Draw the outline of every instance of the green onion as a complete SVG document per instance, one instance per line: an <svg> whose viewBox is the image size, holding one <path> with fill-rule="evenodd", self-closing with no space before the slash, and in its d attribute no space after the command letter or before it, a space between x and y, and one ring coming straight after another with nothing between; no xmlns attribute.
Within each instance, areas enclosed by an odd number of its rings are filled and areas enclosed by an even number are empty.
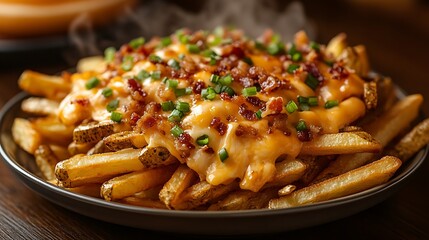
<svg viewBox="0 0 429 240"><path fill-rule="evenodd" d="M316 97L310 97L309 96L308 101L309 106L318 106L318 98Z"/></svg>
<svg viewBox="0 0 429 240"><path fill-rule="evenodd" d="M325 108L328 109L333 107L338 106L339 103L338 100L328 100L325 104Z"/></svg>
<svg viewBox="0 0 429 240"><path fill-rule="evenodd" d="M221 161L222 162L224 162L229 156L227 150L224 148L223 148L219 150L218 154Z"/></svg>
<svg viewBox="0 0 429 240"><path fill-rule="evenodd" d="M246 97L256 95L257 93L257 88L255 86L251 87L243 88L242 93L242 95Z"/></svg>
<svg viewBox="0 0 429 240"><path fill-rule="evenodd" d="M133 57L128 55L124 57L121 65L122 70L126 71L130 71L133 67L134 63L134 59Z"/></svg>
<svg viewBox="0 0 429 240"><path fill-rule="evenodd" d="M170 133L175 137L179 137L184 131L178 126L176 125L172 128L171 127Z"/></svg>
<svg viewBox="0 0 429 240"><path fill-rule="evenodd" d="M167 81L170 79L168 77L164 77L161 81L163 82L161 83L167 84Z"/></svg>
<svg viewBox="0 0 429 240"><path fill-rule="evenodd" d="M256 117L259 119L263 118L262 117L262 111L260 108L259 110L255 112Z"/></svg>
<svg viewBox="0 0 429 240"><path fill-rule="evenodd" d="M306 124L304 120L299 120L296 126L296 130L299 131L303 131L307 129L307 128Z"/></svg>
<svg viewBox="0 0 429 240"><path fill-rule="evenodd" d="M309 111L310 109L310 107L308 103L304 103L300 104L300 110L303 111Z"/></svg>
<svg viewBox="0 0 429 240"><path fill-rule="evenodd" d="M231 75L230 74L226 74L228 75L223 76L219 79L219 83L222 85L230 85L232 83L233 79Z"/></svg>
<svg viewBox="0 0 429 240"><path fill-rule="evenodd" d="M174 59L170 59L167 63L170 67L176 70L179 70L180 69L180 65L178 61Z"/></svg>
<svg viewBox="0 0 429 240"><path fill-rule="evenodd" d="M189 36L187 35L182 35L178 37L179 41L183 44L187 44L189 41Z"/></svg>
<svg viewBox="0 0 429 240"><path fill-rule="evenodd" d="M196 143L200 146L208 145L209 141L209 139L208 135L205 134L201 136L196 139Z"/></svg>
<svg viewBox="0 0 429 240"><path fill-rule="evenodd" d="M157 70L158 71L153 71L151 75L152 79L157 80L159 80L161 77L161 71Z"/></svg>
<svg viewBox="0 0 429 240"><path fill-rule="evenodd" d="M293 74L296 70L300 68L300 65L296 64L290 64L287 69L287 72L291 74Z"/></svg>
<svg viewBox="0 0 429 240"><path fill-rule="evenodd" d="M221 44L223 45L230 44L234 41L230 38L225 38L227 39L222 39L222 40Z"/></svg>
<svg viewBox="0 0 429 240"><path fill-rule="evenodd" d="M223 37L225 32L225 31L224 27L220 26L218 26L213 30L213 34L217 35L215 36Z"/></svg>
<svg viewBox="0 0 429 240"><path fill-rule="evenodd" d="M318 79L314 77L310 72L307 76L307 77L305 81L306 85L310 87L312 90L316 90L317 86L318 88L319 83Z"/></svg>
<svg viewBox="0 0 429 240"><path fill-rule="evenodd" d="M254 64L251 58L247 57L245 57L241 60L251 66L254 65Z"/></svg>
<svg viewBox="0 0 429 240"><path fill-rule="evenodd" d="M214 89L216 93L220 94L220 93L224 92L228 94L229 96L233 96L235 93L233 89L231 87L223 85L216 85Z"/></svg>
<svg viewBox="0 0 429 240"><path fill-rule="evenodd" d="M206 57L217 56L217 55L214 51L210 49L207 49L201 52L202 57L203 56Z"/></svg>
<svg viewBox="0 0 429 240"><path fill-rule="evenodd" d="M171 101L167 101L162 103L161 102L161 107L163 111L173 111L171 110L175 109L174 103Z"/></svg>
<svg viewBox="0 0 429 240"><path fill-rule="evenodd" d="M178 55L178 57L181 61L182 60L185 58L185 54L181 53Z"/></svg>
<svg viewBox="0 0 429 240"><path fill-rule="evenodd" d="M213 100L216 96L216 92L215 91L212 87L208 87L208 88L202 90L201 93L202 98L209 100Z"/></svg>
<svg viewBox="0 0 429 240"><path fill-rule="evenodd" d="M215 66L217 62L216 58L212 57L211 56L209 63L209 64L213 66L214 64Z"/></svg>
<svg viewBox="0 0 429 240"><path fill-rule="evenodd" d="M111 117L110 117L112 121L117 122L121 122L122 118L122 114L118 112L112 112L111 115Z"/></svg>
<svg viewBox="0 0 429 240"><path fill-rule="evenodd" d="M114 47L109 47L105 49L104 53L104 57L105 61L109 63L113 61L115 56L116 50Z"/></svg>
<svg viewBox="0 0 429 240"><path fill-rule="evenodd" d="M111 88L104 88L102 91L102 95L106 98L110 97L111 95L112 97L113 91Z"/></svg>
<svg viewBox="0 0 429 240"><path fill-rule="evenodd" d="M265 45L261 42L257 41L255 41L255 48L256 48L260 50L265 50L266 49Z"/></svg>
<svg viewBox="0 0 429 240"><path fill-rule="evenodd" d="M136 49L143 45L145 43L145 39L143 37L139 37L139 38L134 39L129 42L129 45L134 49Z"/></svg>
<svg viewBox="0 0 429 240"><path fill-rule="evenodd" d="M141 81L145 80L145 79L150 77L151 75L150 73L145 70L141 70L137 75L137 79Z"/></svg>
<svg viewBox="0 0 429 240"><path fill-rule="evenodd" d="M160 46L163 47L165 47L171 44L172 42L171 38L169 37L164 37L166 38L162 38L160 42Z"/></svg>
<svg viewBox="0 0 429 240"><path fill-rule="evenodd" d="M297 109L298 111L298 107L296 103L292 100L291 100L287 103L286 108L287 112L290 114L296 111Z"/></svg>
<svg viewBox="0 0 429 240"><path fill-rule="evenodd" d="M298 52L294 53L292 56L292 60L296 62L301 61L302 59L302 53Z"/></svg>
<svg viewBox="0 0 429 240"><path fill-rule="evenodd" d="M187 89L185 88L178 88L174 90L174 92L177 98L178 97L183 96L187 94Z"/></svg>
<svg viewBox="0 0 429 240"><path fill-rule="evenodd" d="M318 52L320 51L320 47L318 43L311 41L309 45L311 49L313 49Z"/></svg>
<svg viewBox="0 0 429 240"><path fill-rule="evenodd" d="M174 109L168 117L168 120L172 122L179 122L183 116L183 113L180 111L176 109Z"/></svg>
<svg viewBox="0 0 429 240"><path fill-rule="evenodd" d="M332 67L334 65L334 61L326 60L324 60L324 62L327 66Z"/></svg>
<svg viewBox="0 0 429 240"><path fill-rule="evenodd" d="M193 91L192 87L189 87L185 88L185 94L188 95L192 94L193 92Z"/></svg>
<svg viewBox="0 0 429 240"><path fill-rule="evenodd" d="M162 60L159 56L152 54L149 56L149 61L156 63L158 63L162 62Z"/></svg>
<svg viewBox="0 0 429 240"><path fill-rule="evenodd" d="M280 53L283 49L284 48L282 43L280 42L271 42L267 47L267 52L271 55L276 55Z"/></svg>
<svg viewBox="0 0 429 240"><path fill-rule="evenodd" d="M97 86L98 84L99 86L100 80L98 78L94 77L93 77L87 81L85 85L86 89L88 89L88 90L93 88Z"/></svg>
<svg viewBox="0 0 429 240"><path fill-rule="evenodd" d="M200 52L200 49L197 45L193 44L189 44L188 43L187 48L190 53L195 53L195 54Z"/></svg>
<svg viewBox="0 0 429 240"><path fill-rule="evenodd" d="M185 102L178 102L177 101L176 106L175 108L180 111L184 113L186 113L190 111L190 107L189 103Z"/></svg>
<svg viewBox="0 0 429 240"><path fill-rule="evenodd" d="M215 83L213 84L217 84L219 81L220 77L218 75L212 74L210 78L210 82Z"/></svg>
<svg viewBox="0 0 429 240"><path fill-rule="evenodd" d="M219 36L215 36L217 37L214 37L214 39L208 43L210 47L211 46L216 46L220 44L221 44L222 40L223 39Z"/></svg>
<svg viewBox="0 0 429 240"><path fill-rule="evenodd" d="M117 99L113 99L115 100L112 100L107 104L106 109L108 112L112 112L117 109L119 105L119 100Z"/></svg>
<svg viewBox="0 0 429 240"><path fill-rule="evenodd" d="M167 88L170 89L176 89L178 85L178 81L177 80L173 80L169 79L166 81Z"/></svg>
<svg viewBox="0 0 429 240"><path fill-rule="evenodd" d="M297 98L298 103L300 104L304 103L308 103L308 98L307 97L299 96Z"/></svg>

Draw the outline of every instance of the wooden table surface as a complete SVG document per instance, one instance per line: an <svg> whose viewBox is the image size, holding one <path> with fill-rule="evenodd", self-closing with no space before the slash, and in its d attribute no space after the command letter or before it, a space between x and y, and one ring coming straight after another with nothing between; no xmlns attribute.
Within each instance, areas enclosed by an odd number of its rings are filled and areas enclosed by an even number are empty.
<svg viewBox="0 0 429 240"><path fill-rule="evenodd" d="M392 77L394 81L409 93L421 93L429 100L429 67L428 54L429 34L411 19L390 17L380 19L377 12L354 10L340 11L336 8L321 9L309 6L306 14L314 20L318 33L318 40L323 43L340 31L347 31L351 44L363 43L368 47L373 68ZM122 239L126 238L149 239L166 239L184 235L156 232L131 228L95 220L64 209L44 199L23 185L6 166L4 162L0 160L0 239ZM429 169L429 162L427 158L423 165L407 184L386 201L360 213L331 223L296 231L264 235L265 239L285 239L357 238L400 239L429 239L429 195L427 188ZM63 62L54 60L43 62L35 60L24 63L0 68L0 107L19 91L15 81L24 69L28 68L47 73L56 73L69 66ZM423 108L424 114L429 115L429 105L427 102ZM201 238L201 236L185 236L191 239ZM237 240L245 237L230 237Z"/></svg>

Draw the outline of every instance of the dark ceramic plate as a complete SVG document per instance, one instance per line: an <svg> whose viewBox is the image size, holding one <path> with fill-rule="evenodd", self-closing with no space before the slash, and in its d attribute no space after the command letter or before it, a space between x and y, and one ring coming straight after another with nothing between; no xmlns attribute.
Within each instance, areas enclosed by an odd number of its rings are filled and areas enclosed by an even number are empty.
<svg viewBox="0 0 429 240"><path fill-rule="evenodd" d="M268 210L251 210L216 212L177 211L153 209L131 206L102 200L70 192L45 182L41 177L32 157L19 148L12 139L10 130L15 117L25 116L20 109L20 102L28 96L24 93L20 93L12 99L5 105L0 114L0 152L6 163L10 168L28 187L48 200L65 208L96 219L123 225L145 229L161 231L200 234L212 234L217 235L267 233L279 232L308 227L325 223L349 216L381 202L398 190L423 162L428 152L428 145L405 164L392 179L385 184L356 194L321 203L288 209ZM402 91L398 94L403 96Z"/></svg>

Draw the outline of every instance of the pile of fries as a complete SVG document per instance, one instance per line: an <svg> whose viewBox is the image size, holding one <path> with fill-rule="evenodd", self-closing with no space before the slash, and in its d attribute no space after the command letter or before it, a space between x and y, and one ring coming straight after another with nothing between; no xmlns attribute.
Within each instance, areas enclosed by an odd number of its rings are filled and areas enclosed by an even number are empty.
<svg viewBox="0 0 429 240"><path fill-rule="evenodd" d="M145 106L140 114L135 114L107 109L107 118L101 121L90 114L98 111L93 98L71 99L69 93L79 93L76 78L91 79L86 82L86 90L95 96L107 98L121 91L96 86L113 82L127 74L138 62L150 59L155 66L162 65L162 60L145 53L150 49L167 48L181 44L188 47L186 55L198 54L212 46L200 39L199 32L192 34L182 31L168 38L156 39L145 44L141 37L126 44L116 53L108 49L105 57L94 57L83 59L78 63L77 73L64 73L60 76L50 76L26 70L19 79L21 89L35 96L22 101L22 110L30 115L28 119L16 118L12 128L13 138L22 149L34 155L36 163L46 181L71 191L111 201L146 207L182 210L230 210L287 208L320 202L356 193L387 182L404 163L429 142L429 119L411 128L417 119L423 98L418 93L398 100L391 79L370 73L364 46L347 47L345 34L341 34L332 39L326 46L310 42L303 32L298 33L292 45L273 44L275 36L271 33L257 41L250 41L253 46L266 42L261 54L272 55L280 59L284 56L285 65L279 76L298 76L309 62L325 63L331 70L340 64L341 70L331 74L342 74L344 70L362 79L363 85L362 94L356 96L363 104L363 117L348 109L346 114L350 118L340 128L329 131L307 123L310 130L298 126L290 132L284 131L286 137L295 137L305 132L309 135L297 141L300 145L296 157L292 154L278 156L272 164L274 169L268 179L260 181L250 187L241 182L244 176L216 184L188 163L189 154L178 154L173 145L160 141L146 133L147 121L140 124L146 113L152 111L150 102L135 99L145 97L143 93L149 80L140 82L140 90L128 93L129 102L121 109L130 109L135 102L144 102ZM279 112L255 112L248 122L256 122L270 116L289 115L288 119L283 119L284 123L291 121L293 112L312 112L311 107L291 110L284 104ZM238 52L234 33L223 32L223 37L212 49L233 47L232 60L243 53ZM198 97L194 102L221 101L232 101L242 95L225 91L214 95L216 99ZM210 153L209 136L202 134L202 138L192 139L191 155L195 151L195 141L202 147L196 147ZM171 126L171 134L164 132L168 139L175 139L187 132L185 125L176 124ZM219 152L218 164L244 161L227 155L233 150L222 148ZM208 56L207 65L220 66L225 55L211 51ZM246 87L243 95L270 95L266 92ZM179 66L186 69L186 65L169 61L163 65L175 69ZM240 55L239 64L258 64ZM324 105L326 109L341 109L337 102L326 101L337 105ZM167 92L173 83L164 80L162 90ZM320 86L313 86L306 82L314 91L315 96L319 96ZM238 93L236 86L238 79L232 79L233 85L228 85ZM251 134L255 128L245 128L244 134ZM220 75L227 76L228 68L224 68ZM63 107L74 103L72 111ZM107 108L111 107L118 102L110 101ZM181 99L178 92L175 87L176 99ZM162 103L163 110L170 105ZM337 81L348 81L346 77ZM141 71L142 75L150 73Z"/></svg>

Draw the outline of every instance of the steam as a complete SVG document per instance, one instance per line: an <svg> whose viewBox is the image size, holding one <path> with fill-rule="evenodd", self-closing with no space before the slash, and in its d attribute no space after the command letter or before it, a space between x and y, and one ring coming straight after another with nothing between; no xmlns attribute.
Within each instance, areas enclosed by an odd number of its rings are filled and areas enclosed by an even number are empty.
<svg viewBox="0 0 429 240"><path fill-rule="evenodd" d="M265 30L272 29L281 36L284 41L290 41L298 30L305 30L310 38L314 38L315 32L314 28L305 16L303 5L298 2L293 2L283 9L266 1L250 0L209 0L196 12L188 11L170 2L164 1L149 1L143 3L135 9L125 9L125 13L115 23L96 34L87 15L82 15L75 19L69 29L69 39L74 49L66 54L66 58L71 62L85 56L101 54L104 48L111 46L119 46L133 38L140 36L148 38L155 36L166 36L181 28L188 28L192 30L211 30L218 26L233 26L242 29L250 37L260 36Z"/></svg>

